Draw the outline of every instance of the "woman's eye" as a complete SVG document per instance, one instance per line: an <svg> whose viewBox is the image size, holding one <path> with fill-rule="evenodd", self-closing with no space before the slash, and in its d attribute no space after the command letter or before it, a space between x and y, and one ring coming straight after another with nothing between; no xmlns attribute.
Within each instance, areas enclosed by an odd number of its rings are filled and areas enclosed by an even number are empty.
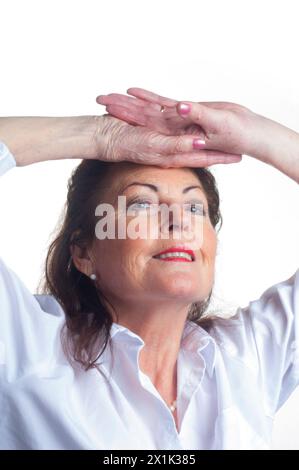
<svg viewBox="0 0 299 470"><path fill-rule="evenodd" d="M191 210L192 213L198 215L204 215L205 217L206 213L202 203L191 203L186 205L188 210Z"/></svg>
<svg viewBox="0 0 299 470"><path fill-rule="evenodd" d="M132 200L134 201L130 201L127 206L128 207L132 208L132 207L136 206L136 208L146 209L151 203L151 202L144 200Z"/></svg>

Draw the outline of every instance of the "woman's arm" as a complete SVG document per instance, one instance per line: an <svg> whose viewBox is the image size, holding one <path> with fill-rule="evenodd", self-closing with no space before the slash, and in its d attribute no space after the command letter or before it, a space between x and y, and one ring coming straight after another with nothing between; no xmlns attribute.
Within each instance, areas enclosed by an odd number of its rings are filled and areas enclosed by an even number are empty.
<svg viewBox="0 0 299 470"><path fill-rule="evenodd" d="M258 116L256 124L259 128L259 132L263 135L260 146L253 147L252 156L263 162L271 165L288 176L296 182L299 183L299 133L286 127L279 123L266 118L262 116Z"/></svg>
<svg viewBox="0 0 299 470"><path fill-rule="evenodd" d="M23 166L43 161L70 158L96 158L96 149L94 137L100 124L100 118L89 116L78 116L76 117L0 117L0 141L4 142L14 156L18 166Z"/></svg>
<svg viewBox="0 0 299 470"><path fill-rule="evenodd" d="M131 122L146 126L167 135L181 135L186 132L195 134L205 141L205 145L199 144L200 148L212 149L225 152L248 155L273 166L294 180L299 183L299 134L292 130L276 122L255 113L245 107L234 103L222 102L179 102L139 88L132 88L127 91L131 96L116 94L102 95L97 98L97 102L106 106L106 110L111 114L121 119L126 119L126 113L130 114ZM162 105L165 112L160 112Z"/></svg>
<svg viewBox="0 0 299 470"><path fill-rule="evenodd" d="M0 117L0 139L9 149L15 158L17 166L23 166L42 161L68 158L95 159L113 161L130 161L142 164L150 164L168 167L173 166L189 166L206 166L218 163L233 163L241 161L241 156L228 154L222 152L206 150L197 150L193 148L193 135L169 136L143 127L130 124L108 115L101 116L47 117Z"/></svg>

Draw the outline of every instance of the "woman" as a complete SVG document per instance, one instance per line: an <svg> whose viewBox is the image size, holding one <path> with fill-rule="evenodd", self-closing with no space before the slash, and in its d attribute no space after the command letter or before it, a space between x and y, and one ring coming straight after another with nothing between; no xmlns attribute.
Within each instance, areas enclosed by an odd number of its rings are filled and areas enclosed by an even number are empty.
<svg viewBox="0 0 299 470"><path fill-rule="evenodd" d="M70 157L84 159L71 177L63 223L48 252L43 295L32 295L14 273L1 261L0 293L2 308L0 337L4 351L1 369L1 402L0 447L8 449L220 449L269 448L272 418L298 383L298 365L293 356L297 330L299 273L267 290L262 296L228 320L201 318L207 308L212 291L217 243L216 230L220 218L218 193L214 177L205 167L217 163L238 162L245 153L273 165L298 182L298 134L237 105L181 103L156 97L147 92L133 89L136 99L113 96L99 99L114 100L109 112L130 122L125 123L109 116L97 118L34 118L5 121L0 132L0 138L5 144L1 166L3 172L16 164L21 166L43 160ZM151 207L164 203L203 209L199 213L192 210L192 225L199 218L202 231L201 244L191 248L183 238L175 242L175 235L185 222L185 212L177 225L172 217L166 229L168 238L100 238L95 235L95 210L99 203L107 203L115 209L115 221L119 222L117 202L120 195L126 195L126 208L134 208L141 221L152 217ZM156 227L160 231L162 222L159 218ZM127 216L126 225L132 221L132 216Z"/></svg>

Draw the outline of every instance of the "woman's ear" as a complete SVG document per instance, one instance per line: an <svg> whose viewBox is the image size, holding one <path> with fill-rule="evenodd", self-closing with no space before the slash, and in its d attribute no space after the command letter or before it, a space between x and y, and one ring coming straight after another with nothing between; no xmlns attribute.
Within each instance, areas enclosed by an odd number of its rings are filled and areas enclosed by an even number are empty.
<svg viewBox="0 0 299 470"><path fill-rule="evenodd" d="M90 257L87 249L79 246L75 244L70 245L70 250L72 257L73 263L78 270L87 276L91 276L89 275L95 272L94 271L92 260Z"/></svg>

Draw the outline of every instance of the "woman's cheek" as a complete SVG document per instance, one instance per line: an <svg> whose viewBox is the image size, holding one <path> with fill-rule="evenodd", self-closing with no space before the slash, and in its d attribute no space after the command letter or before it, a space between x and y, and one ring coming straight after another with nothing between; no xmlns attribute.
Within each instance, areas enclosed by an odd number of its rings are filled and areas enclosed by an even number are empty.
<svg viewBox="0 0 299 470"><path fill-rule="evenodd" d="M213 227L207 226L204 229L203 235L203 239L202 252L203 256L209 263L210 264L214 264L217 246L217 239L215 231Z"/></svg>

